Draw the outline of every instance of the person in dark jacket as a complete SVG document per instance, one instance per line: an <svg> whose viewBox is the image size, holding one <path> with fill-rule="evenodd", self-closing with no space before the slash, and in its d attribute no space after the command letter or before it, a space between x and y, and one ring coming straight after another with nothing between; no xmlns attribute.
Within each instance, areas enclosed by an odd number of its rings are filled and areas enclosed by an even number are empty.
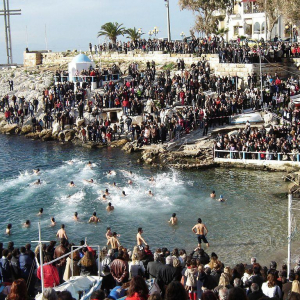
<svg viewBox="0 0 300 300"><path fill-rule="evenodd" d="M12 277L10 265L8 260L7 257L9 253L10 252L6 249L5 248L2 252L2 257L0 260L0 274L2 282L12 282Z"/></svg>
<svg viewBox="0 0 300 300"><path fill-rule="evenodd" d="M147 272L150 278L156 278L158 277L158 273L160 269L163 265L160 261L160 257L158 253L154 253L154 261L149 262L147 266Z"/></svg>
<svg viewBox="0 0 300 300"><path fill-rule="evenodd" d="M258 284L256 283L252 283L250 289L251 287L251 293L247 296L249 300L257 300L265 296L263 292L261 290Z"/></svg>
<svg viewBox="0 0 300 300"><path fill-rule="evenodd" d="M174 268L173 265L173 260L171 256L167 256L169 257L166 257L166 264L161 266L161 267L159 270L157 278L157 282L162 292L163 297L164 297L165 289L166 286L170 283L175 280L180 281L180 278L177 278L178 276L177 268ZM178 273L181 275L181 272Z"/></svg>
<svg viewBox="0 0 300 300"><path fill-rule="evenodd" d="M12 277L13 281L19 279L20 277L20 269L19 258L19 254L20 254L18 249L14 249L12 253L11 264L11 269Z"/></svg>
<svg viewBox="0 0 300 300"><path fill-rule="evenodd" d="M31 257L26 253L26 249L25 247L21 247L20 250L19 262L20 266L20 274L21 278L25 279L27 281L28 278L32 267L33 261Z"/></svg>

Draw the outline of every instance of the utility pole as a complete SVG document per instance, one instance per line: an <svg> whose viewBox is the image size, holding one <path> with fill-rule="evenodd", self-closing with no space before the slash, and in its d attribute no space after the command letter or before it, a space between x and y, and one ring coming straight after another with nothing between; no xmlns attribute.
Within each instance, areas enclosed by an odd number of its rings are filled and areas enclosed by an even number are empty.
<svg viewBox="0 0 300 300"><path fill-rule="evenodd" d="M0 16L4 16L5 34L6 47L7 57L7 64L11 64L13 63L12 48L11 36L10 17L12 15L21 15L21 11L20 9L16 10L10 10L9 7L9 0L3 0L3 10L0 10Z"/></svg>
<svg viewBox="0 0 300 300"><path fill-rule="evenodd" d="M170 19L169 4L169 0L165 0L166 4L165 5L167 9L167 20L168 36L168 42L172 41L171 40L171 36L170 23Z"/></svg>

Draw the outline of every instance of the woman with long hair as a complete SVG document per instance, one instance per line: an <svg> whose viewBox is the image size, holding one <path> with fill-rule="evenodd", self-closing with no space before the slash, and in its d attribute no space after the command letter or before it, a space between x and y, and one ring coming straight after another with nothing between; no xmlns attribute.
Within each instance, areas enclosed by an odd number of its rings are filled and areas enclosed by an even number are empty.
<svg viewBox="0 0 300 300"><path fill-rule="evenodd" d="M277 297L281 299L282 293L280 287L277 285L275 277L271 272L267 277L267 282L264 282L262 285L262 292L267 296L271 298L273 297Z"/></svg>
<svg viewBox="0 0 300 300"><path fill-rule="evenodd" d="M12 283L11 290L6 299L9 300L27 300L28 298L27 292L26 281L23 279L18 279Z"/></svg>
<svg viewBox="0 0 300 300"><path fill-rule="evenodd" d="M97 273L97 269L95 260L93 256L92 252L88 251L87 247L83 249L84 255L80 261L79 261L78 265L80 268L80 276L85 276L96 275Z"/></svg>
<svg viewBox="0 0 300 300"><path fill-rule="evenodd" d="M131 279L129 288L127 294L126 300L147 300L149 291L144 279L140 276L136 276Z"/></svg>

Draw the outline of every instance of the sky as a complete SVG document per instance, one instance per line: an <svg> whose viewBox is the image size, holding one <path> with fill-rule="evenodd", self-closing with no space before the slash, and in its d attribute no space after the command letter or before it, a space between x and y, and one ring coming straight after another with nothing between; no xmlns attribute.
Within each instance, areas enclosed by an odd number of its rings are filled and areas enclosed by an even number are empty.
<svg viewBox="0 0 300 300"><path fill-rule="evenodd" d="M97 39L97 33L105 22L114 22L123 23L126 28L141 28L144 33L143 37L148 38L148 32L157 26L159 30L157 37L167 37L167 12L164 0L85 0L81 1L77 0L10 0L10 9L21 9L23 13L19 16L11 16L10 20L11 24L12 45L13 53L13 63L23 63L23 53L28 44L29 50L46 50L46 44L45 33L46 31L48 50L55 52L78 49L86 52L90 41L93 45L99 42L104 42L104 37ZM171 39L181 39L180 33L184 32L188 36L195 19L193 13L185 10L181 11L178 5L178 0L170 0ZM0 15L0 64L7 61L5 41L4 22L4 17ZM0 10L4 8L2 0L0 3Z"/></svg>

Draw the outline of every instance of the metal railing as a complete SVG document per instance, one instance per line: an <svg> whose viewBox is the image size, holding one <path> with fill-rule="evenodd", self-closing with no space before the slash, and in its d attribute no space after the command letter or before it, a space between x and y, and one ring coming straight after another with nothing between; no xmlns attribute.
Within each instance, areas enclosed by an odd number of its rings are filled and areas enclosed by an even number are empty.
<svg viewBox="0 0 300 300"><path fill-rule="evenodd" d="M229 159L233 161L238 159L243 160L262 161L266 161L295 162L300 163L300 153L293 153L271 152L267 152L263 151L259 152L254 152L231 150L220 150L214 149L214 159Z"/></svg>
<svg viewBox="0 0 300 300"><path fill-rule="evenodd" d="M80 75L76 76L72 76L73 80L73 82L96 82L100 81L100 78L103 81L108 81L112 80L115 81L119 81L120 77L120 74L110 74L108 75L96 76ZM54 79L56 83L59 82L66 82L70 80L70 77L68 76L54 76Z"/></svg>

